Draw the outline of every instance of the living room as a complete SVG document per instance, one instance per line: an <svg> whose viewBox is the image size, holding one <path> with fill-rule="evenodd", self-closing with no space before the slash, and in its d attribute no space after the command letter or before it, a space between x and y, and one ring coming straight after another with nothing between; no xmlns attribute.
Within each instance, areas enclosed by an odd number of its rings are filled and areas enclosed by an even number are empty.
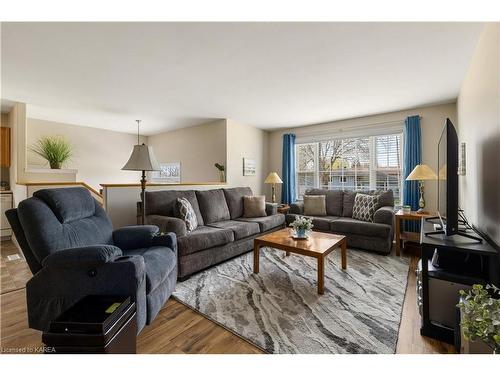
<svg viewBox="0 0 500 375"><path fill-rule="evenodd" d="M74 354L295 354L307 361L318 358L322 365L336 365L340 354L385 354L435 354L404 360L434 365L449 353L446 364L461 372L473 366L495 367L496 355L464 356L460 354L498 354L500 342L500 194L500 153L500 23L478 16L471 22L443 17L447 22L352 22L298 22L311 20L291 17L284 22L235 22L197 22L189 17L155 22L81 22L62 16L61 22L21 22L19 17L1 23L2 110L1 161L2 234L1 249L1 354L69 353ZM370 369L377 356L346 356ZM265 356L243 356L249 366ZM271 356L275 362L289 357ZM302 354L330 354L319 357Z"/></svg>

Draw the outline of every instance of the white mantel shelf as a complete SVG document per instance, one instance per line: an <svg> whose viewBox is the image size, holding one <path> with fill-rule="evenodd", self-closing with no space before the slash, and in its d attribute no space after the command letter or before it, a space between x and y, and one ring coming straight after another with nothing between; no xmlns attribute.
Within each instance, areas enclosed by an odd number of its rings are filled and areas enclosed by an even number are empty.
<svg viewBox="0 0 500 375"><path fill-rule="evenodd" d="M79 170L75 169L55 169L36 167L27 167L29 168L25 168L25 172L28 173L36 173L55 174L77 174Z"/></svg>

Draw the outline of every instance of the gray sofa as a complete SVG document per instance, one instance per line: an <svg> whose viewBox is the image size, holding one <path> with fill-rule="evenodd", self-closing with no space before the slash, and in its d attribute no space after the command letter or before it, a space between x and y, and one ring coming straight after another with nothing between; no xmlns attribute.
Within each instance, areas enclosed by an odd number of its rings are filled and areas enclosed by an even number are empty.
<svg viewBox="0 0 500 375"><path fill-rule="evenodd" d="M348 246L377 252L387 254L391 252L394 230L394 203L393 192L390 190L385 192L367 191L362 191L358 192L335 190L311 189L306 191L306 195L325 195L327 216L312 216L313 220L314 230L345 235L347 238ZM355 197L357 193L372 194L380 194L379 201L379 208L374 215L373 222L360 221L352 218L352 213ZM298 215L304 216L303 202L296 202L291 205L290 211L286 216L287 225L294 221Z"/></svg>
<svg viewBox="0 0 500 375"><path fill-rule="evenodd" d="M175 233L160 234L158 228L153 226L136 226L124 227L113 231L111 223L105 212L85 188L70 188L48 189L36 191L31 198L21 201L17 209L8 210L6 214L33 275L26 285L28 316L29 327L43 331L48 329L51 321L86 295L111 295L130 296L136 305L138 332L147 324L151 323L175 288L177 276L177 244Z"/></svg>
<svg viewBox="0 0 500 375"><path fill-rule="evenodd" d="M264 233L270 232L283 228L285 224L285 216L277 213L277 204L266 203L267 216L255 218L243 218L243 196L254 195L249 187L232 188L199 191L189 190L181 191L177 190L155 191L146 192L146 217L147 223L158 226L162 232L173 232L177 235L178 253L178 280L184 280L194 273L246 252L252 250L254 238ZM185 222L174 216L174 208L176 200L181 197L188 199L196 214L199 227L187 234Z"/></svg>

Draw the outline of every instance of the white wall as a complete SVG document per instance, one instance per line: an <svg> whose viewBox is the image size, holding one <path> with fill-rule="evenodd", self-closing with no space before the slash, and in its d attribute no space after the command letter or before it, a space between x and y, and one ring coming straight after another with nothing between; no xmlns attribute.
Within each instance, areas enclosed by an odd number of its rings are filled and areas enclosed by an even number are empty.
<svg viewBox="0 0 500 375"><path fill-rule="evenodd" d="M40 137L58 135L65 137L74 147L74 155L64 168L77 169L77 173L73 180L85 182L99 191L101 183L134 183L140 181L140 172L130 171L122 171L121 169L129 158L134 145L137 144L137 136L129 134L75 125L28 118L27 125L26 143L28 147L34 145ZM27 155L27 165L48 165L42 158L28 150ZM29 180L48 182L48 175L42 175L36 180L32 178ZM146 138L141 138L142 143Z"/></svg>
<svg viewBox="0 0 500 375"><path fill-rule="evenodd" d="M422 145L422 162L437 170L437 144L445 121L448 116L453 123L457 124L456 107L456 103L446 104L412 109L333 122L329 123L291 128L274 131L269 134L268 152L269 158L269 170L276 171L282 177L282 138L284 133L294 133L299 137L305 137L314 134L337 131L344 128L357 128L362 134L364 125L368 127L374 124L381 124L377 126L388 126L398 122L402 125L405 118L414 115L421 115ZM433 181L427 181L425 185L426 208L432 210L437 209L437 182ZM277 188L277 200L280 201L281 197L281 189ZM270 188L267 187L265 192L270 193Z"/></svg>
<svg viewBox="0 0 500 375"><path fill-rule="evenodd" d="M459 142L466 142L466 176L460 177L460 204L469 220L490 236L500 246L500 72L500 23L492 23L486 25L480 38L462 85L458 99L457 108L459 124L458 129Z"/></svg>
<svg viewBox="0 0 500 375"><path fill-rule="evenodd" d="M268 139L268 132L248 125L243 125L233 120L227 119L227 180L228 186L249 186L255 195L264 194L264 180L269 172L268 165L268 149L267 145ZM243 158L255 159L256 171L256 176L243 176Z"/></svg>
<svg viewBox="0 0 500 375"><path fill-rule="evenodd" d="M148 144L152 146L159 163L176 162L181 162L181 183L216 182L220 181L219 173L213 164L218 163L226 165L226 120L217 120L211 122L192 127L184 128L155 135L148 137Z"/></svg>

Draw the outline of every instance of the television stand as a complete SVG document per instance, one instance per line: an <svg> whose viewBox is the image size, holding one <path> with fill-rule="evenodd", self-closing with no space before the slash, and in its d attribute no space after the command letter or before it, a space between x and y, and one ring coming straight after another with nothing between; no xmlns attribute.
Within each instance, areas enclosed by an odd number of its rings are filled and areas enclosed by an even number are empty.
<svg viewBox="0 0 500 375"><path fill-rule="evenodd" d="M464 231L459 230L459 231L451 235L452 236L456 235L468 238L478 242L481 243L483 242L482 238L469 234ZM440 230L438 231L424 232L425 236L437 235L441 234L445 235L446 234L444 230Z"/></svg>
<svg viewBox="0 0 500 375"><path fill-rule="evenodd" d="M474 241L462 241L456 236L445 236L441 230L439 235L428 236L434 228L432 223L422 220L421 231L421 271L417 281L419 286L417 302L420 306L421 324L420 334L453 344L454 340L454 333L456 305L459 299L459 289L467 290L473 284L486 284L490 283L499 285L500 278L498 266L498 252L485 238L482 243ZM473 259L481 258L481 266L471 263L459 262L455 265L442 265L438 268L431 263L436 250L442 255L458 260L468 258Z"/></svg>

